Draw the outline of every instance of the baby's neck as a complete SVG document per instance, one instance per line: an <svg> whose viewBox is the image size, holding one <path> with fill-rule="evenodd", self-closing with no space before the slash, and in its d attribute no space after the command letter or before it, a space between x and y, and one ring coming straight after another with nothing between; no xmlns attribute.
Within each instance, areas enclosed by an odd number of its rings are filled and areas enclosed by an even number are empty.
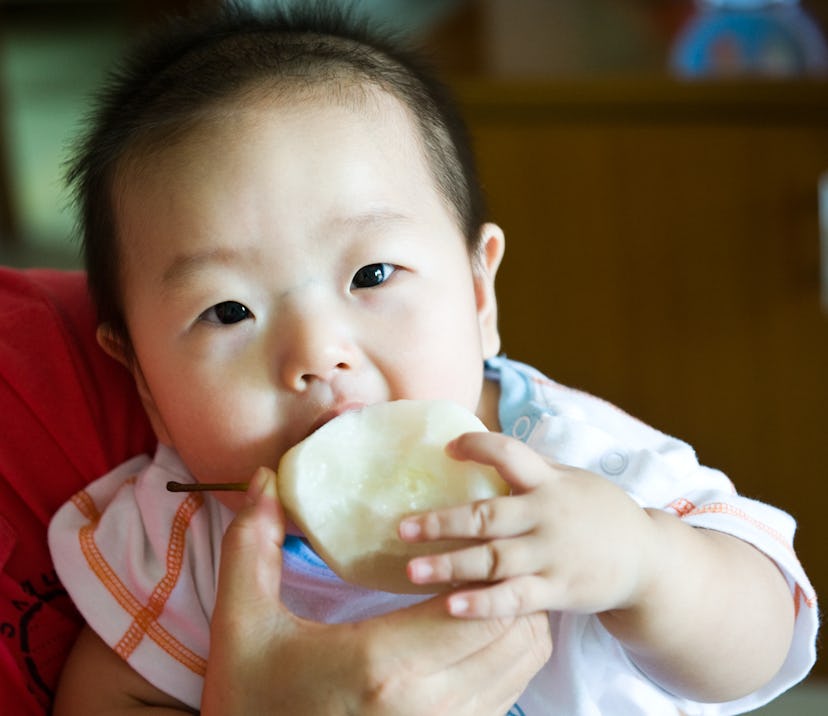
<svg viewBox="0 0 828 716"><path fill-rule="evenodd" d="M501 432L501 428L499 420L499 410L500 388L499 382L491 380L484 380L477 415L491 432Z"/></svg>

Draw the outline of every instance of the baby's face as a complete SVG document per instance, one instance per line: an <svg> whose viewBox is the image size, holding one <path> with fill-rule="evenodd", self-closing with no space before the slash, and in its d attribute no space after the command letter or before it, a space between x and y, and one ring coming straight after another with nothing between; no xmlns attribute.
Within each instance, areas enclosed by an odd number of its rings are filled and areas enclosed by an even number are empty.
<svg viewBox="0 0 828 716"><path fill-rule="evenodd" d="M503 246L498 227L488 226L484 270L473 271L463 236L434 186L411 123L398 101L381 93L362 109L312 101L288 108L261 103L202 126L139 167L128 170L116 190L127 323L137 359L136 379L161 441L175 447L200 481L246 481L258 465L275 466L282 453L323 423L349 408L398 398L451 399L481 414L482 360L499 350L492 281ZM489 426L495 417L480 415Z"/></svg>

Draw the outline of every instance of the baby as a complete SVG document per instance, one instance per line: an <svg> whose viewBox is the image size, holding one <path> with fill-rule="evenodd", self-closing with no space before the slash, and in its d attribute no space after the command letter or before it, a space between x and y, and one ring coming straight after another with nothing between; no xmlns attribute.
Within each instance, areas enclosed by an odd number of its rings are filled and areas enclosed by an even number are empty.
<svg viewBox="0 0 828 716"><path fill-rule="evenodd" d="M405 713L366 703L419 669L416 654L380 684L344 695L334 668L360 670L364 663L336 650L334 625L351 624L354 649L364 645L361 624L408 625L418 609L435 609L433 651L458 629L493 629L516 618L548 619L554 652L526 643L526 651L545 652L516 694L488 700L478 666L458 672L450 686L468 714L725 714L754 709L801 679L813 665L817 620L814 594L792 550L794 523L785 513L737 495L724 474L698 465L693 450L591 396L568 389L500 354L494 282L504 250L504 231L487 220L465 131L445 91L409 52L341 15L309 12L263 18L225 9L213 20L175 22L139 49L110 83L71 172L80 203L89 283L100 313L99 344L130 370L160 443L155 457L139 456L94 483L57 512L49 532L57 572L88 624L67 666L55 706L56 715L164 708L169 712L254 713L241 687L232 708L214 685L226 635L212 631L217 585L234 579L236 591L260 589L254 575L239 574L221 540L251 502L275 497L271 469L288 449L335 416L362 406L399 399L448 399L475 413L491 432L466 433L446 446L450 456L494 467L511 488L510 495L409 517L398 526L401 538L415 543L457 537L477 540L469 549L417 557L407 567L413 585L453 585L446 595L431 598L371 591L336 578L299 533L284 537L270 612L249 632L290 667L269 675L270 713L287 704L293 713ZM251 496L168 493L165 482L247 482L255 475ZM314 632L301 651L274 621L284 608ZM243 668L267 669L265 652L246 654ZM408 654L415 630L399 627L399 655ZM504 680L517 656L493 651ZM413 687L397 703L413 703L420 689ZM274 533L281 544L281 517L273 510Z"/></svg>

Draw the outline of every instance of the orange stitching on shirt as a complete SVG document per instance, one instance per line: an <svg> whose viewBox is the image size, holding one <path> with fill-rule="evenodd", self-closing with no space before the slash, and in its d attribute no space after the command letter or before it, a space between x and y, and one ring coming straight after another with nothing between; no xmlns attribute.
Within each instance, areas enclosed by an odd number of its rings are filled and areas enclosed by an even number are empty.
<svg viewBox="0 0 828 716"><path fill-rule="evenodd" d="M690 501L687 498L681 497L667 505L665 509L673 510L678 517L683 517L695 510L696 508L695 504Z"/></svg>
<svg viewBox="0 0 828 716"><path fill-rule="evenodd" d="M742 510L730 504L718 502L719 503L711 503L694 509L682 516L685 517L706 514L724 514L740 518L748 522L755 527L757 527L775 539L787 549L793 553L793 549L788 543L783 534L764 523L754 518Z"/></svg>
<svg viewBox="0 0 828 716"><path fill-rule="evenodd" d="M76 493L71 497L71 501L85 519L91 522L98 520L100 515L94 502L88 492L83 490Z"/></svg>
<svg viewBox="0 0 828 716"><path fill-rule="evenodd" d="M185 543L185 535L192 517L204 502L200 495L191 494L179 506L174 517L166 557L166 572L154 589L149 598L147 605L141 608L137 613L133 613L134 620L116 647L116 651L126 659L138 645L146 633L161 647L179 661L180 646L165 630L157 631L155 626L180 575L183 562ZM191 659L184 655L188 668L195 670L190 663Z"/></svg>
<svg viewBox="0 0 828 716"><path fill-rule="evenodd" d="M795 617L798 616L800 605L800 601L804 602L808 608L815 608L817 603L816 594L809 595L803 590L799 583L795 583L794 597Z"/></svg>
<svg viewBox="0 0 828 716"><path fill-rule="evenodd" d="M153 591L146 607L129 591L108 563L94 541L94 531L98 521L82 527L79 534L82 551L92 571L124 610L133 617L133 622L113 649L126 660L146 635L174 659L201 677L206 671L206 660L185 647L157 622L180 575L184 555L185 535L192 517L203 503L203 497L191 493L180 505L175 515L166 557L166 572Z"/></svg>
<svg viewBox="0 0 828 716"><path fill-rule="evenodd" d="M712 503L695 509L681 516L684 517L709 513L718 514L725 514L743 519L766 533L781 544L796 557L795 551L785 538L783 534L749 515L740 509L726 503ZM798 582L796 583L794 592L795 610L798 614L799 596L810 609L816 605L816 594L807 595Z"/></svg>

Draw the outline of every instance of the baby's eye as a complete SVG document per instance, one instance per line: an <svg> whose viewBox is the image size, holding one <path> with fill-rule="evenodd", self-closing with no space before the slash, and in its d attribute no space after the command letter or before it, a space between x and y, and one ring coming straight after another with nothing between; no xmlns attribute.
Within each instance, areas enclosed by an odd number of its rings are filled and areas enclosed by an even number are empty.
<svg viewBox="0 0 828 716"><path fill-rule="evenodd" d="M202 314L199 318L209 323L216 323L225 325L234 324L252 317L252 313L247 307L240 303L235 301L224 301L213 306Z"/></svg>
<svg viewBox="0 0 828 716"><path fill-rule="evenodd" d="M375 287L385 282L394 273L395 269L393 265L386 263L377 263L364 266L357 271L352 280L351 285L352 289L368 288Z"/></svg>

